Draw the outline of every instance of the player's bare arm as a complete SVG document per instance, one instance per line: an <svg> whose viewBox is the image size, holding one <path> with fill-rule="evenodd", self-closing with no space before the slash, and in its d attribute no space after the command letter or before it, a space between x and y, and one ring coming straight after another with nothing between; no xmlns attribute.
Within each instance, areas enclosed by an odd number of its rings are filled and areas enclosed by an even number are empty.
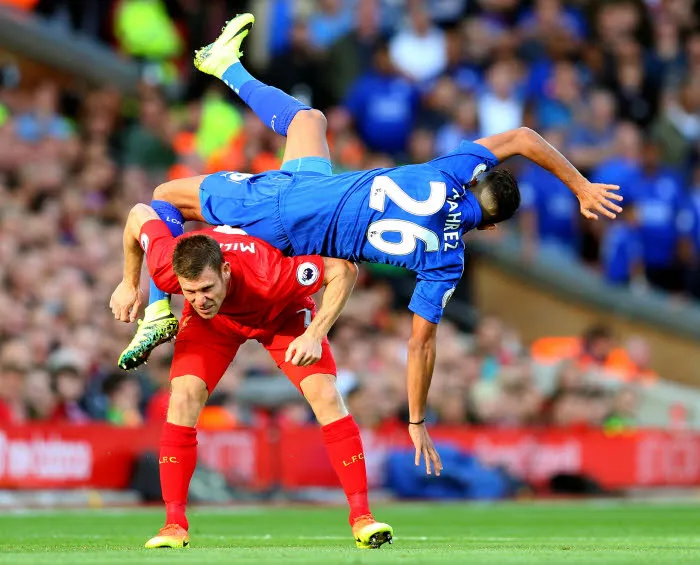
<svg viewBox="0 0 700 565"><path fill-rule="evenodd" d="M291 343L286 353L285 360L299 366L306 366L315 363L322 357L322 342L341 313L354 287L358 274L357 266L353 263L344 260L329 258L324 258L324 292L319 310L304 333Z"/></svg>
<svg viewBox="0 0 700 565"><path fill-rule="evenodd" d="M412 331L408 346L407 387L409 408L409 433L416 449L415 460L416 467L420 464L421 455L424 459L427 474L431 474L433 467L437 476L442 469L442 463L429 435L425 423L426 409L428 393L432 378L436 354L436 341L437 325L426 320L414 313Z"/></svg>
<svg viewBox="0 0 700 565"><path fill-rule="evenodd" d="M589 182L563 155L536 132L526 127L519 128L477 140L476 143L482 145L488 149L501 161L517 155L523 156L552 173L568 186L577 197L579 201L581 214L588 219L598 219L598 213L613 219L623 210L614 202L623 200L622 196L613 192L619 190L619 186Z"/></svg>
<svg viewBox="0 0 700 565"><path fill-rule="evenodd" d="M112 294L110 301L110 307L116 319L123 322L135 322L142 300L140 285L140 278L143 261L143 252L139 244L139 236L142 226L148 221L159 218L156 212L150 207L144 204L136 204L130 211L124 230L123 241L124 256L123 279Z"/></svg>

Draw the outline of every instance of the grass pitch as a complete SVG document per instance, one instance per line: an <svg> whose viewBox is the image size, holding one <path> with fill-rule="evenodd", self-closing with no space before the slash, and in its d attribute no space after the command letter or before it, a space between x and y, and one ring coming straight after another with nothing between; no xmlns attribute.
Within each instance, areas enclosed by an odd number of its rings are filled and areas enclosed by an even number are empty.
<svg viewBox="0 0 700 565"><path fill-rule="evenodd" d="M191 547L183 550L144 550L142 544L162 526L161 510L108 510L12 513L0 515L0 563L17 565L112 564L274 564L334 565L339 564L518 564L700 564L700 503L682 505L605 502L576 503L508 503L485 505L461 503L439 504L400 504L375 507L376 517L393 525L395 533L394 543L373 551L355 550L344 508L310 507L262 507L219 509L194 508L190 513Z"/></svg>

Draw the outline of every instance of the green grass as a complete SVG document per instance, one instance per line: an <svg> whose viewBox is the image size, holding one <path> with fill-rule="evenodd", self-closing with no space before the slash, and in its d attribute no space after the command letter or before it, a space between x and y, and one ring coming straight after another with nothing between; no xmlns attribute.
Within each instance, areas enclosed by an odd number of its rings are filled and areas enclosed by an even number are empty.
<svg viewBox="0 0 700 565"><path fill-rule="evenodd" d="M700 504L675 505L608 502L579 503L431 504L400 504L374 508L376 517L394 525L395 543L376 551L357 551L349 534L344 509L323 507L262 507L219 509L194 509L190 514L191 547L184 550L142 550L144 541L158 531L163 514L158 510L104 510L19 513L0 515L0 563L17 565L110 564L225 564L282 563L286 565L385 564L547 564L700 564Z"/></svg>

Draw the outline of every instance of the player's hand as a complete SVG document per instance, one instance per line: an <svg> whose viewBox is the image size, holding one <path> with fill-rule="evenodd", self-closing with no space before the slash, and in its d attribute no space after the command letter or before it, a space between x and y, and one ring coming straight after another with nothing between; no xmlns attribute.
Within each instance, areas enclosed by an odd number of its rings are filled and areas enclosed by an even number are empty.
<svg viewBox="0 0 700 565"><path fill-rule="evenodd" d="M137 318L139 310L142 303L142 294L139 288L122 280L113 293L110 300L109 306L114 315L115 319L124 322L134 322Z"/></svg>
<svg viewBox="0 0 700 565"><path fill-rule="evenodd" d="M285 357L285 361L297 366L306 366L311 365L319 361L322 356L322 340L310 335L304 333L293 341L288 348Z"/></svg>
<svg viewBox="0 0 700 565"><path fill-rule="evenodd" d="M622 212L622 208L615 203L622 201L623 197L615 192L619 190L619 186L615 185L592 183L585 180L574 190L580 204L580 212L585 218L590 219L597 220L599 213L609 218L616 219L616 214Z"/></svg>
<svg viewBox="0 0 700 565"><path fill-rule="evenodd" d="M419 467L421 456L423 457L426 465L426 472L429 476L432 472L433 467L438 477L443 467L439 456L428 433L425 423L419 425L409 424L408 428L409 434L412 440L416 450L415 457L415 465Z"/></svg>

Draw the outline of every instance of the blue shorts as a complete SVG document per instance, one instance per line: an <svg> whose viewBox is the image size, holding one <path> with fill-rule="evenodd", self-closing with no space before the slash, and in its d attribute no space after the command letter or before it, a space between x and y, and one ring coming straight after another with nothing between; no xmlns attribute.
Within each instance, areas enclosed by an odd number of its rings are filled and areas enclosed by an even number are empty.
<svg viewBox="0 0 700 565"><path fill-rule="evenodd" d="M261 239L286 253L291 253L293 248L281 221L279 199L280 191L288 187L296 174L332 176L332 166L329 160L321 157L305 157L285 162L279 171L269 171L256 176L234 172L221 172L209 175L201 183L199 192L201 212L206 222L212 225L228 225L241 228L250 235Z"/></svg>

